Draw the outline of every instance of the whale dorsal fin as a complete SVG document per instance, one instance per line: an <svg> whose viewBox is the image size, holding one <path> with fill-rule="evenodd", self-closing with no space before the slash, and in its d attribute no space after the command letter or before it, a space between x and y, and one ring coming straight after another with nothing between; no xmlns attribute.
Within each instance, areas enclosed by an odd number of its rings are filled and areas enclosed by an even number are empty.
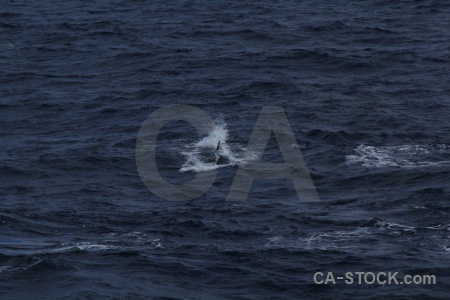
<svg viewBox="0 0 450 300"><path fill-rule="evenodd" d="M216 150L216 151L220 149L220 139L219 141L215 150Z"/></svg>

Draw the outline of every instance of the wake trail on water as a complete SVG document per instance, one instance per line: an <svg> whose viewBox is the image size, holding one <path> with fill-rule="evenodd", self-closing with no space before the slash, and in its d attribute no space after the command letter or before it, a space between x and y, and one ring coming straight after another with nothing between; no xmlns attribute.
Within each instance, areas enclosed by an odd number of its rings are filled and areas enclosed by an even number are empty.
<svg viewBox="0 0 450 300"><path fill-rule="evenodd" d="M440 144L435 145L403 145L379 147L366 145L359 145L355 150L355 154L345 156L348 165L361 165L368 168L403 168L408 169L428 167L450 167L450 145Z"/></svg>

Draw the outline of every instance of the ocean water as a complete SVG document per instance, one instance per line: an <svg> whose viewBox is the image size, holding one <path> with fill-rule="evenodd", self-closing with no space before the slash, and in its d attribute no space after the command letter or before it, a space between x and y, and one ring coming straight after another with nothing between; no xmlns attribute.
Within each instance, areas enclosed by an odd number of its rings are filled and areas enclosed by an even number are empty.
<svg viewBox="0 0 450 300"><path fill-rule="evenodd" d="M0 5L0 194L0 299L378 299L382 298L447 299L450 292L450 120L450 2L434 0L288 1L146 1L142 0L68 1L25 1L1 0ZM315 203L299 201L291 180L255 180L246 201L229 203L226 199L262 106L282 105L321 200ZM216 125L208 135L199 136L189 123L182 121L168 123L158 135L157 164L162 175L168 182L187 183L197 173L218 172L215 182L205 195L190 201L175 202L161 199L148 190L137 173L135 157L136 138L143 121L158 108L173 104L190 104L209 113ZM315 284L313 277L316 272L332 272L339 277L348 272L397 272L404 275L436 275L436 285L352 284ZM219 139L229 163L219 166L201 159L202 148L214 148ZM264 157L271 162L280 162L279 147L271 139Z"/></svg>

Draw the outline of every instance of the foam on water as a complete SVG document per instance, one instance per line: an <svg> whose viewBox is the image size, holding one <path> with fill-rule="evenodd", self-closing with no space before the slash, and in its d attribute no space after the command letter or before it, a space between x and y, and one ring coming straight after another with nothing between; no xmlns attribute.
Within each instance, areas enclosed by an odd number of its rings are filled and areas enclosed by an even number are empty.
<svg viewBox="0 0 450 300"><path fill-rule="evenodd" d="M428 237L429 244L420 245L428 249L435 249L434 247L444 242L447 243L448 239L449 224L441 224L434 226L414 226L401 224L382 220L377 220L372 226L358 227L350 229L312 232L298 236L286 235L278 235L267 238L263 248L270 249L285 249L293 251L300 250L322 250L326 251L330 250L349 251L372 251L370 241L383 240L387 237L408 236L416 235L419 230L422 234ZM391 251L389 247L382 249L378 249L378 251Z"/></svg>
<svg viewBox="0 0 450 300"><path fill-rule="evenodd" d="M4 266L0 266L0 274L3 273L19 271L25 271L37 265L42 262L43 262L43 259L38 257L33 256L28 262L27 264L18 266L16 267L8 265Z"/></svg>
<svg viewBox="0 0 450 300"><path fill-rule="evenodd" d="M100 252L110 250L125 250L131 248L139 247L145 249L161 249L165 247L161 239L149 234L143 232L135 231L134 232L118 233L114 232L98 236L86 236L86 241L76 242L58 242L56 241L52 243L48 242L36 242L30 243L26 241L18 241L14 244L10 244L9 249L1 249L0 254L7 255L43 255L55 253L65 253L81 251L86 252ZM0 266L0 273L8 269ZM15 247L14 245L19 245Z"/></svg>
<svg viewBox="0 0 450 300"><path fill-rule="evenodd" d="M369 228L362 228L358 227L349 231L345 231L319 232L309 233L305 236L296 237L294 238L279 236L272 237L268 239L265 245L266 248L275 249L297 249L312 250L316 249L323 250L329 250L338 249L342 250L347 249L358 249L358 242L362 239L367 239L371 238L371 233Z"/></svg>
<svg viewBox="0 0 450 300"><path fill-rule="evenodd" d="M14 267L7 265L9 266L0 266L0 274L9 270L13 268Z"/></svg>
<svg viewBox="0 0 450 300"><path fill-rule="evenodd" d="M439 144L437 145L404 145L380 147L365 145L359 145L355 150L356 154L348 155L346 157L346 161L348 165L361 165L368 168L414 168L425 167L450 166L450 145Z"/></svg>
<svg viewBox="0 0 450 300"><path fill-rule="evenodd" d="M112 249L116 249L118 247L108 245L96 244L84 243L80 243L78 244L65 246L53 249L50 249L43 251L40 252L44 254L49 253L56 253L69 252L78 251L93 252Z"/></svg>
<svg viewBox="0 0 450 300"><path fill-rule="evenodd" d="M232 146L228 144L228 132L225 121L217 120L211 132L193 145L186 145L186 150L181 152L184 156L186 160L179 171L183 173L191 171L194 172L201 172L208 171L228 166L233 166L241 162L243 148L236 145ZM220 165L216 164L215 160L219 155L228 159L230 163ZM220 141L220 149L216 152L214 152L219 141ZM212 157L214 161L210 161Z"/></svg>

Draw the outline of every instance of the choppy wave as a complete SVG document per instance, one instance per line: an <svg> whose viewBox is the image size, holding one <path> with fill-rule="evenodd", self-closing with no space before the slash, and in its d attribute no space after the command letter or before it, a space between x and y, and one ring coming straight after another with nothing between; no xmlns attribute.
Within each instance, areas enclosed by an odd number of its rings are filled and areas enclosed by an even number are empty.
<svg viewBox="0 0 450 300"><path fill-rule="evenodd" d="M0 155L0 300L33 299L200 299L403 298L449 298L450 266L449 206L450 126L449 1L430 0L292 1L144 1L140 0L70 1L1 1L0 24L0 120L2 148ZM245 163L244 154L262 106L282 105L322 201L308 204L298 200L290 180L255 180L247 200L239 204L226 202L238 165ZM196 173L220 168L216 181L205 195L191 201L174 202L162 200L149 191L136 173L135 144L140 125L156 108L174 104L196 105L218 120L212 132L199 138L183 121L165 125L155 146L157 168L163 178L175 184L184 184ZM389 269L413 274L439 274L437 286L393 286L386 288L355 286L314 286L312 275L318 271L385 271ZM269 141L263 161L282 162L278 145ZM230 163L218 166L214 162L217 154L224 155ZM220 139L222 146L219 154L213 151Z"/></svg>
<svg viewBox="0 0 450 300"><path fill-rule="evenodd" d="M129 249L134 249L137 247L144 247L153 249L164 248L163 243L160 238L142 232L134 231L135 232L121 233L114 232L100 236L88 236L84 237L85 241L67 242L53 242L33 241L18 239L11 239L0 244L3 249L0 249L0 254L9 255L39 255L55 253L66 253L79 251L90 252L99 252L109 250L114 250L123 251Z"/></svg>
<svg viewBox="0 0 450 300"><path fill-rule="evenodd" d="M401 236L405 238L416 236L420 239L422 237L427 237L429 243L417 245L418 248L424 249L430 249L431 251L440 252L444 249L449 246L448 235L450 224L441 224L430 226L423 226L403 225L378 219L374 219L363 227L357 227L346 230L335 230L311 232L297 237L278 235L267 238L263 248L268 249L285 249L291 251L312 251L319 250L326 251L361 252L372 251L371 247L389 239ZM378 253L392 251L388 245L378 249Z"/></svg>

